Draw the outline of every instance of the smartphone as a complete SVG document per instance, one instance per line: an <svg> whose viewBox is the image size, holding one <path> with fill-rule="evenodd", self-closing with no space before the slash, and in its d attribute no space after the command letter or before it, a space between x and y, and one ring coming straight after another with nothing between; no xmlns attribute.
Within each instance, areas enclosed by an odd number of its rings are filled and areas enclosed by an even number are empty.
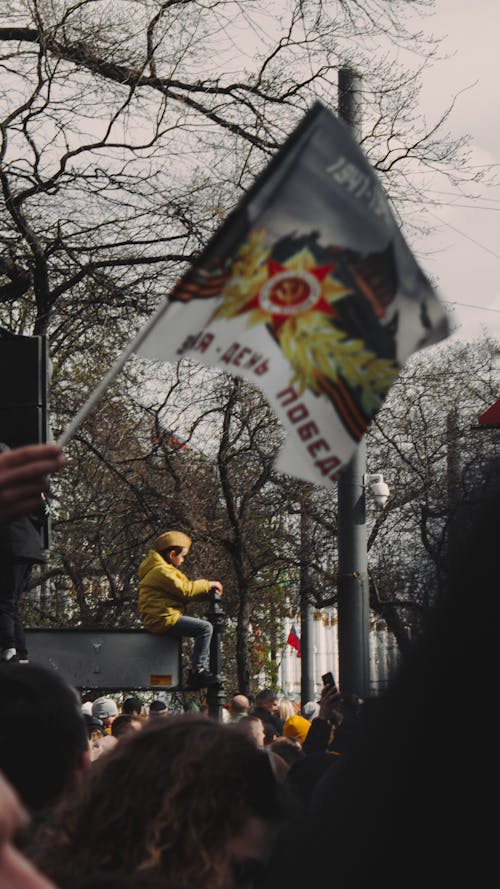
<svg viewBox="0 0 500 889"><path fill-rule="evenodd" d="M336 685L334 677L332 673L333 672L328 672L322 675L322 681L324 686L335 687Z"/></svg>

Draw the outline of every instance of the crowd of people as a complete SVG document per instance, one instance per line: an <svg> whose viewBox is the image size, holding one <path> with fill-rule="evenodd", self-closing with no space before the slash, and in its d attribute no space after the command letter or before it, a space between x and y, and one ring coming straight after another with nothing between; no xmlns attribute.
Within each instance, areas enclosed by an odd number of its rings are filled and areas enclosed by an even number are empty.
<svg viewBox="0 0 500 889"><path fill-rule="evenodd" d="M166 700L157 698L147 703L139 696L86 696L85 700L55 672L40 664L0 663L0 769L9 794L17 795L23 829L16 848L44 878L61 889L106 886L105 880L144 880L146 873L160 885L198 889L234 889L255 883L264 870L281 829L294 817L299 798L289 777L306 758L321 750L333 764L337 759L333 749L334 725L341 722L342 697L336 689L323 692L318 715L311 721L301 715L299 702L288 702L293 713L283 721L278 714L283 703L272 689L261 689L253 699L236 692L224 705L224 719L218 722L203 712L171 712ZM317 723L325 726L308 752L307 739ZM23 821L29 815L29 830Z"/></svg>
<svg viewBox="0 0 500 889"><path fill-rule="evenodd" d="M496 524L500 499L500 467L497 462L476 499L454 516L449 531L448 584L427 616L424 631L403 660L384 693L364 702L325 686L319 701L285 703L273 689L260 689L252 699L238 691L227 703L223 722L200 712L175 713L129 698L121 702L108 696L85 701L56 672L11 658L0 664L0 887L7 889L184 889L269 889L314 879L317 889L363 889L377 879L388 889L427 884L478 884L489 881L495 869L496 736L489 721L496 699ZM0 517L5 522L24 512L16 503L32 504L44 486L47 461L61 462L56 452L32 453L22 473L16 455L0 453ZM472 709L482 720L463 719Z"/></svg>

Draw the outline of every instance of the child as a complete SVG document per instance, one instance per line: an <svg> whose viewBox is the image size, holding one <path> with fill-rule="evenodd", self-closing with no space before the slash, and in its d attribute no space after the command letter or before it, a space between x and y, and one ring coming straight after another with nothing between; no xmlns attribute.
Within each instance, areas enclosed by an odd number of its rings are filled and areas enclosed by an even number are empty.
<svg viewBox="0 0 500 889"><path fill-rule="evenodd" d="M209 591L214 588L220 596L224 592L220 581L201 579L191 581L179 570L191 546L191 537L179 531L168 531L160 536L139 567L139 607L144 626L151 632L157 634L169 633L178 637L188 636L194 638L191 670L188 676L188 684L192 687L203 687L214 682L216 677L209 672L210 643L213 631L212 624L207 620L185 616L184 611L190 599L207 598Z"/></svg>

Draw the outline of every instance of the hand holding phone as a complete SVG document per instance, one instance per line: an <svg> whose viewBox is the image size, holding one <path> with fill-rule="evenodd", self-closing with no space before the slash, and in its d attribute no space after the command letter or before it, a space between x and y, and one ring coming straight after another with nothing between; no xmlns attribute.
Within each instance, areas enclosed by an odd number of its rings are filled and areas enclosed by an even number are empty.
<svg viewBox="0 0 500 889"><path fill-rule="evenodd" d="M332 673L332 672L329 671L322 675L322 681L324 686L332 687L336 687L336 685L334 677Z"/></svg>

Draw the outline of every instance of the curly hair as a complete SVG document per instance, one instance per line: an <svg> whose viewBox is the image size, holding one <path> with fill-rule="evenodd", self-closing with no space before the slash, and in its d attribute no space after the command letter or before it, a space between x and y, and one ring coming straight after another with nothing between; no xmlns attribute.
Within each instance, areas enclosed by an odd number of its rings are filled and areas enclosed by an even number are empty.
<svg viewBox="0 0 500 889"><path fill-rule="evenodd" d="M211 719L194 714L168 716L121 740L120 744L96 762L77 793L66 800L58 812L56 821L41 830L30 854L38 866L63 889L69 887L89 869L121 874L151 869L164 873L172 882L211 889L219 889L223 884L222 874L227 862L226 852L229 842L242 831L251 816L256 816L272 823L285 815L286 808L268 756L242 735Z"/></svg>

